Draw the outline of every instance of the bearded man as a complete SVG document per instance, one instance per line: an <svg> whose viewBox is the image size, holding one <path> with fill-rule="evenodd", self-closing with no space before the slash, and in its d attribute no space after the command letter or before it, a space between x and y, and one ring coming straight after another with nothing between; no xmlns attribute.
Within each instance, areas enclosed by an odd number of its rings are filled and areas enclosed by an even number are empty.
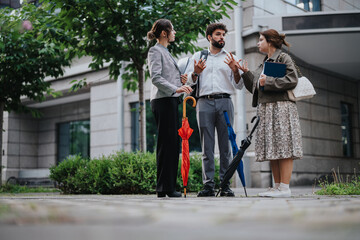
<svg viewBox="0 0 360 240"><path fill-rule="evenodd" d="M192 60L195 64L190 64L186 70L188 75L187 84L194 85L199 81L197 91L199 99L196 107L197 117L202 149L202 177L204 186L203 190L198 193L197 197L208 197L215 196L215 184L214 180L215 170L214 154L215 140L215 128L217 133L220 156L220 180L222 181L225 172L232 158L231 147L228 138L228 131L223 111L227 111L231 124L233 124L234 114L234 108L231 97L237 89L242 89L244 84L237 66L237 62L236 57L224 49L227 30L226 26L221 23L213 23L207 26L206 37L209 42L209 48L202 53L198 52L193 55ZM220 195L230 197L235 196L233 192L228 185L222 189Z"/></svg>

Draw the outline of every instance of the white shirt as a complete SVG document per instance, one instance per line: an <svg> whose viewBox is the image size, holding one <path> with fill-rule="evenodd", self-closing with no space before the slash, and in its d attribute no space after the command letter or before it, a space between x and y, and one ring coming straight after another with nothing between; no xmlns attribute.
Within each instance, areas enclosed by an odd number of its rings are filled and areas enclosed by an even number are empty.
<svg viewBox="0 0 360 240"><path fill-rule="evenodd" d="M226 56L228 52L223 49L218 53L214 55L210 53L208 48L208 56L206 62L206 67L200 75L200 81L199 96L210 95L215 94L226 93L231 95L235 93L235 89L242 89L244 85L242 78L237 84L234 79L234 74L230 68L225 62ZM191 59L185 72L188 74L188 78L187 82L190 86L195 84L192 79L192 73L194 70L194 59L199 60L201 52L196 52ZM236 56L234 55L235 60L237 60Z"/></svg>

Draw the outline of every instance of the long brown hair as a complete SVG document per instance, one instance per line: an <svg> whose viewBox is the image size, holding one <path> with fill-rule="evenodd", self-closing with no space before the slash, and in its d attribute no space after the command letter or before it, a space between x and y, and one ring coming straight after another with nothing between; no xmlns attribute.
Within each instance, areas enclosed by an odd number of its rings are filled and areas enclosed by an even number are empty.
<svg viewBox="0 0 360 240"><path fill-rule="evenodd" d="M167 33L167 37L169 35L172 29L172 24L170 20L166 19L158 19L153 25L151 30L147 33L147 37L150 41L151 40L160 38L162 31L164 31Z"/></svg>
<svg viewBox="0 0 360 240"><path fill-rule="evenodd" d="M269 29L267 30L259 33L264 36L267 42L272 44L275 48L280 49L282 49L281 48L283 44L288 47L290 47L290 44L286 41L285 40L285 34L279 34L276 30L272 29Z"/></svg>

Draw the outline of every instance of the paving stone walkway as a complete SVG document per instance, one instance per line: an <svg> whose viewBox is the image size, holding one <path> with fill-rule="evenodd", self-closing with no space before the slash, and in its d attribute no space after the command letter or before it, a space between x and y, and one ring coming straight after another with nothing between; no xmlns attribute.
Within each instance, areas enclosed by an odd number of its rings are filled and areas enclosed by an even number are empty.
<svg viewBox="0 0 360 240"><path fill-rule="evenodd" d="M260 198L255 195L264 189L248 189L249 197L245 197L242 189L235 189L236 198L197 198L195 193L189 194L187 198L166 198L160 199L153 195L76 195L40 194L0 195L0 240L7 240L52 240L67 240L74 239L78 240L147 239L208 239L285 239L290 240L297 239L301 240L314 239L327 240L360 239L360 196L323 196L313 195L313 188L293 188L293 196L289 198L276 199L270 198Z"/></svg>

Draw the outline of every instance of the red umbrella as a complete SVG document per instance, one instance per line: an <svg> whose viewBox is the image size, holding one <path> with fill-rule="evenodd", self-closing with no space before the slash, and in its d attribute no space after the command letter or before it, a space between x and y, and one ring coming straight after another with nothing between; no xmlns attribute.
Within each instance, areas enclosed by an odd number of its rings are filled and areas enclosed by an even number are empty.
<svg viewBox="0 0 360 240"><path fill-rule="evenodd" d="M184 189L184 195L186 199L186 190L190 165L189 152L189 144L188 140L193 132L193 128L192 130L189 125L188 119L186 116L186 101L190 98L193 102L192 108L196 106L196 102L195 98L191 96L188 96L184 99L183 104L183 111L182 126L178 131L178 132L182 139L182 157L181 172L183 181Z"/></svg>

